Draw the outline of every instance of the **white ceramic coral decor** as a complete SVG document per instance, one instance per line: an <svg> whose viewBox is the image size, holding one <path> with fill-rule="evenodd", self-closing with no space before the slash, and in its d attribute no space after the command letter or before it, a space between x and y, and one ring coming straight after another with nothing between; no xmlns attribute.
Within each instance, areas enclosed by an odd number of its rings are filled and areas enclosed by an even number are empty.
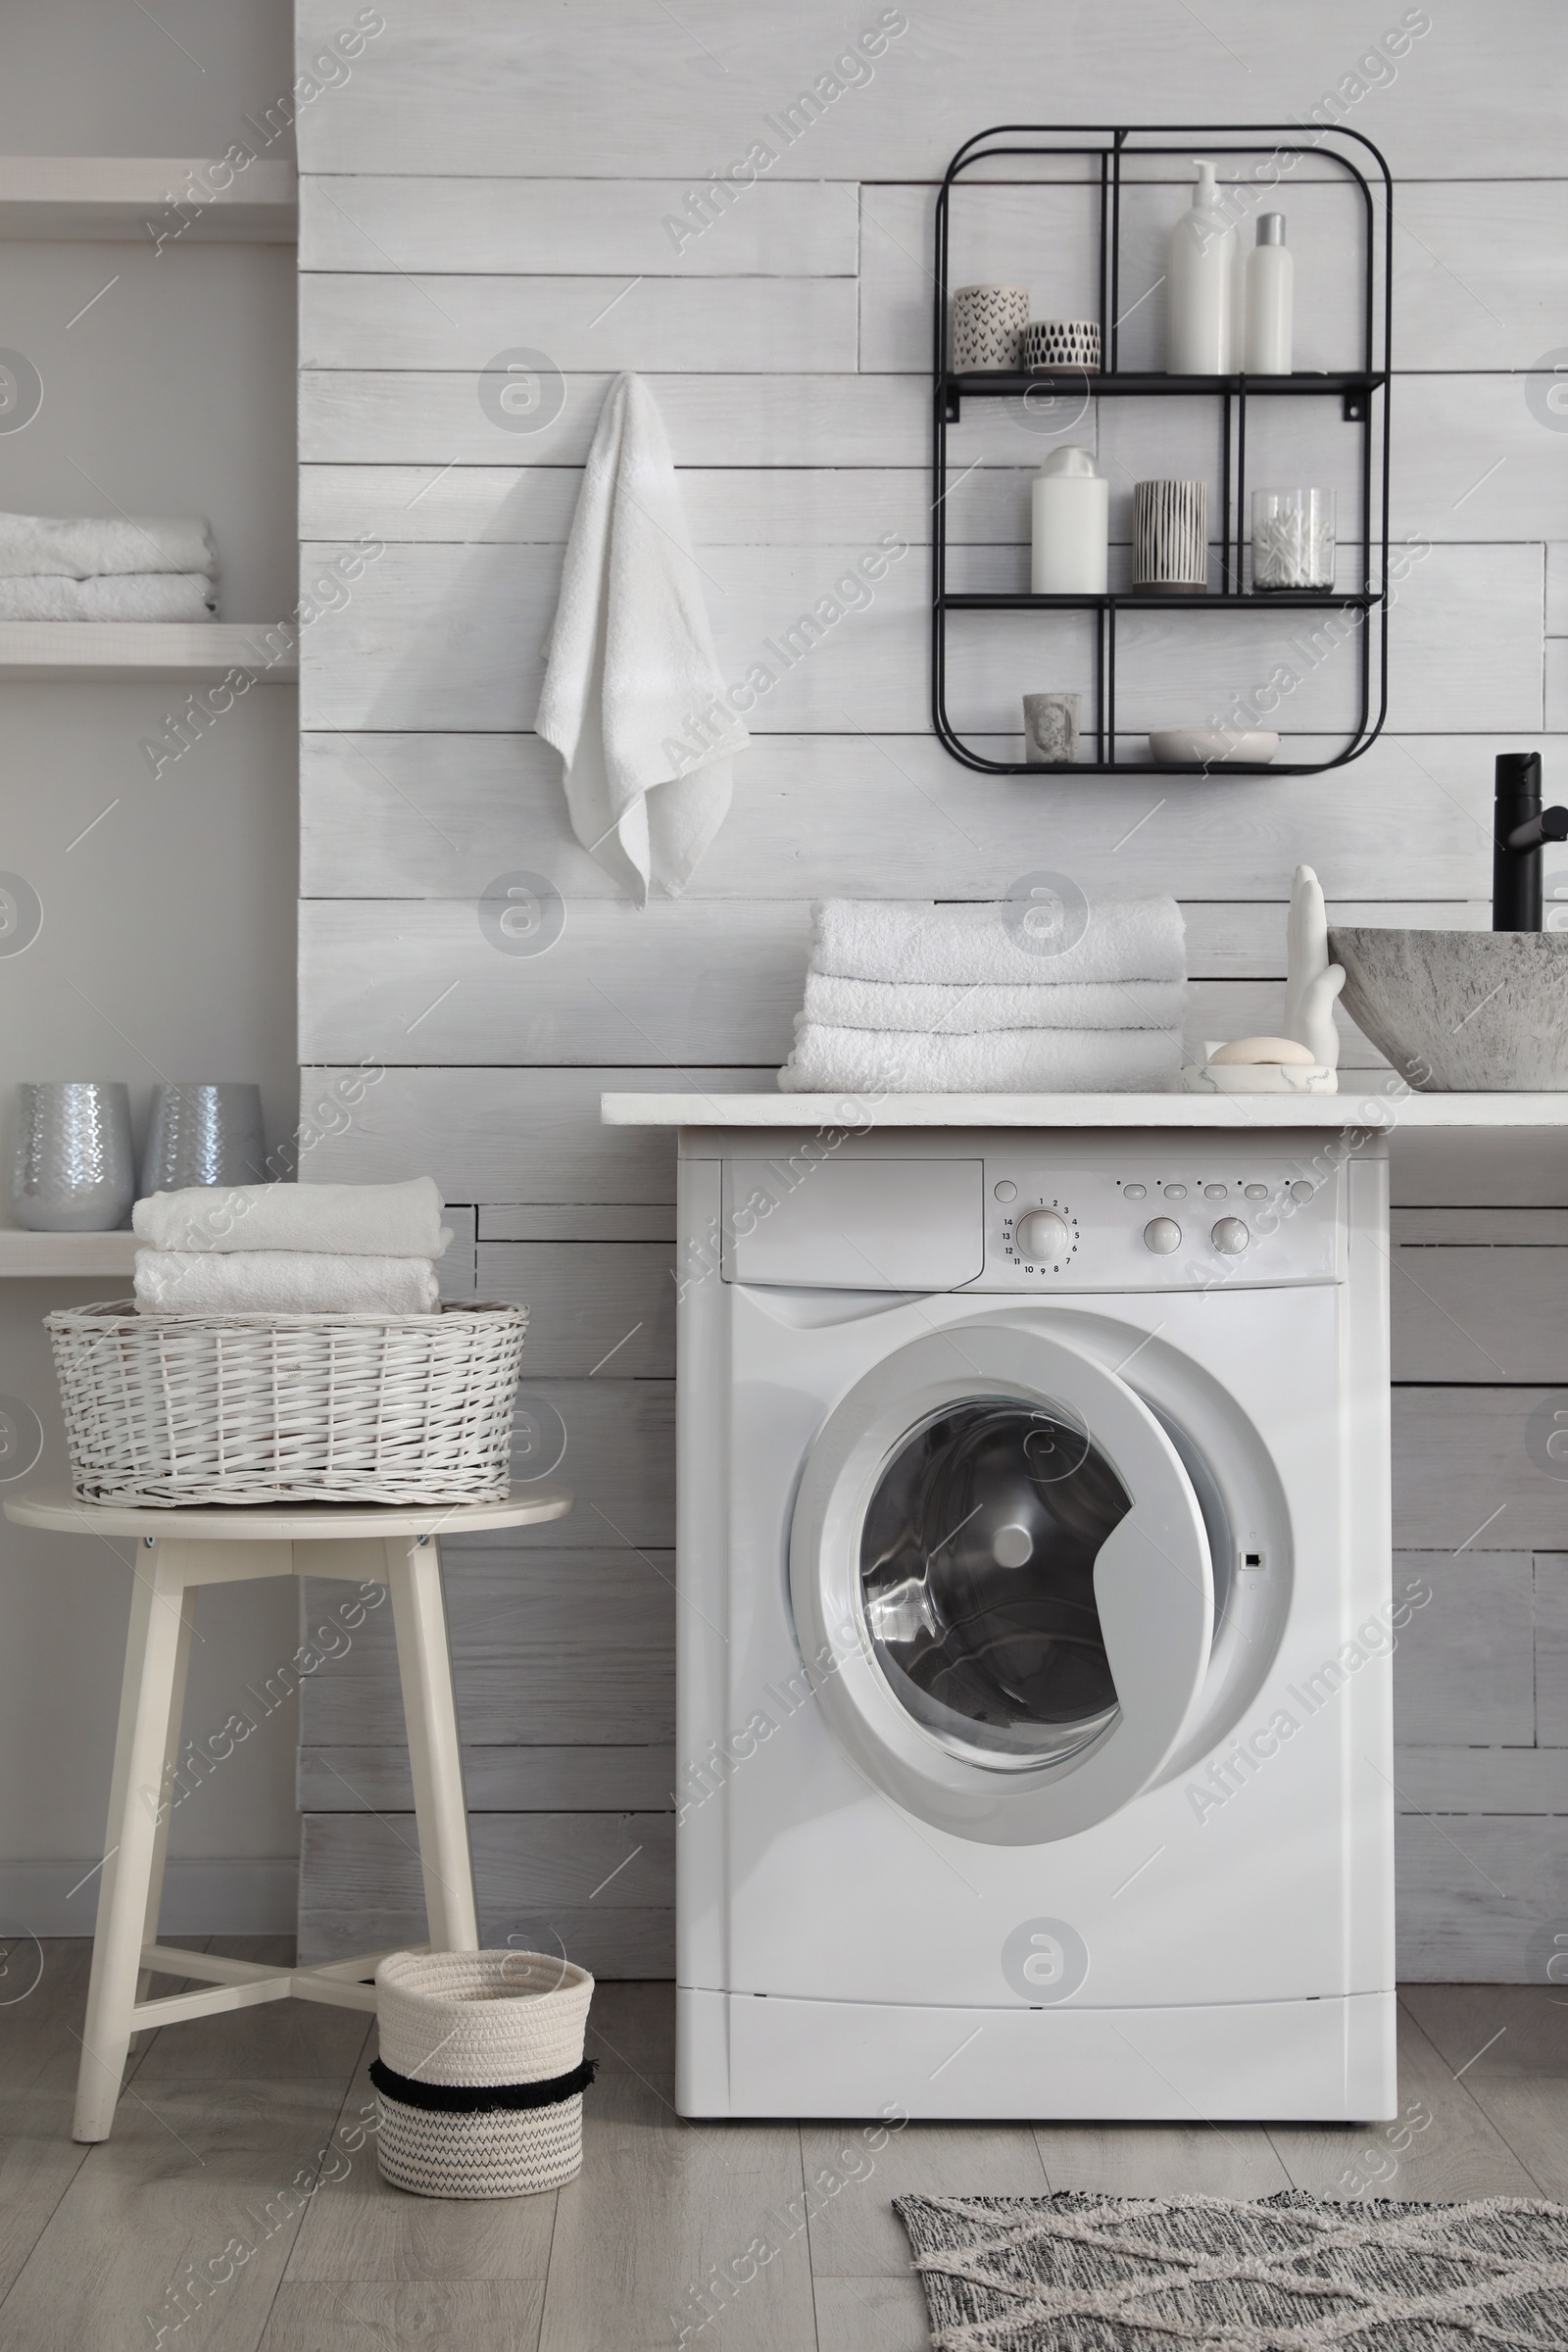
<svg viewBox="0 0 1568 2352"><path fill-rule="evenodd" d="M1332 1009L1347 978L1344 968L1329 961L1325 902L1316 873L1307 865L1298 865L1295 871L1287 943L1286 1033L1310 1049L1317 1063L1337 1071L1340 1046Z"/></svg>
<svg viewBox="0 0 1568 2352"><path fill-rule="evenodd" d="M1331 1094L1338 1092L1339 1040L1332 1009L1346 979L1344 968L1329 961L1325 903L1315 871L1305 864L1296 867L1288 926L1284 1036L1271 1038L1251 1038L1221 1044L1205 1041L1205 1062L1183 1068L1180 1084L1184 1092L1241 1095Z"/></svg>

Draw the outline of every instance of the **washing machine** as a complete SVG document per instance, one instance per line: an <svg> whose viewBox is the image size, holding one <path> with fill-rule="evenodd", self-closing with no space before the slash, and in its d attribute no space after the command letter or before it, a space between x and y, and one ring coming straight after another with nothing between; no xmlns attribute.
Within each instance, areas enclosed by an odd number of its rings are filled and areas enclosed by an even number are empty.
<svg viewBox="0 0 1568 2352"><path fill-rule="evenodd" d="M678 1426L677 2105L688 2116L1375 2120L1396 2113L1391 1658L1399 1613L1391 1595L1385 1158L1376 1139L1348 1153L1320 1132L824 1130L778 1137L723 1128L682 1134Z"/></svg>

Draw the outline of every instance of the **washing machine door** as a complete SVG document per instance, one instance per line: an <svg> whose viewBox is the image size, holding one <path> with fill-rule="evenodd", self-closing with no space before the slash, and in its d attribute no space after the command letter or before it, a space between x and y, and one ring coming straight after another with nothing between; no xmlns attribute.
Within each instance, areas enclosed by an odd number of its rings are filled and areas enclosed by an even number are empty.
<svg viewBox="0 0 1568 2352"><path fill-rule="evenodd" d="M852 1389L822 1425L806 1464L791 1527L791 1592L803 1658L828 1720L855 1766L899 1804L934 1825L984 1842L1022 1845L1068 1836L1110 1816L1149 1786L1177 1745L1200 1695L1214 1633L1214 1574L1203 1515L1183 1462L1154 1415L1126 1383L1045 1322L995 1318L937 1331L893 1352Z"/></svg>

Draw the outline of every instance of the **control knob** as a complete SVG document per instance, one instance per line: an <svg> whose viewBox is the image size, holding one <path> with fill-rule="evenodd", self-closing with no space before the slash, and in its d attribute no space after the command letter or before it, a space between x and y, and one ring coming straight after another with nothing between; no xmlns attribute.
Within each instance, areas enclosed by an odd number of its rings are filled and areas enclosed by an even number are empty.
<svg viewBox="0 0 1568 2352"><path fill-rule="evenodd" d="M1159 1216L1150 1221L1143 1232L1147 1249L1157 1254L1170 1254L1179 1248L1182 1238L1181 1226L1174 1219L1167 1216Z"/></svg>
<svg viewBox="0 0 1568 2352"><path fill-rule="evenodd" d="M1061 1216L1051 1210L1036 1210L1020 1218L1015 1229L1016 1245L1023 1258L1035 1264L1053 1263L1060 1259L1067 1249L1071 1238L1067 1224Z"/></svg>
<svg viewBox="0 0 1568 2352"><path fill-rule="evenodd" d="M1250 1239L1250 1230L1244 1221L1235 1217L1226 1217L1217 1221L1211 1231L1211 1243L1220 1252L1229 1255L1240 1255L1249 1248Z"/></svg>

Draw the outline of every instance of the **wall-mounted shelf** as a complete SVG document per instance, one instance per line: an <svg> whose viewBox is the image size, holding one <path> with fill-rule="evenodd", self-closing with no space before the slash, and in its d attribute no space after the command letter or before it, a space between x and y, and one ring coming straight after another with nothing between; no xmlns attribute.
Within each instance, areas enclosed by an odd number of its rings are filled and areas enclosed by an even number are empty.
<svg viewBox="0 0 1568 2352"><path fill-rule="evenodd" d="M146 242L159 249L192 241L293 244L297 235L297 174L292 163L259 158L217 188L213 174L225 169L207 160L47 156L0 156L0 238L26 240L107 240ZM236 667L250 671L257 682L294 683L299 673L296 655L269 661L266 639L271 623L0 621L0 682L74 681L215 682Z"/></svg>
<svg viewBox="0 0 1568 2352"><path fill-rule="evenodd" d="M1139 612L1224 614L1332 609L1360 615L1354 714L1344 747L1330 760L1226 766L1229 773L1274 777L1320 773L1360 757L1380 733L1387 713L1392 178L1380 151L1359 133L1340 128L1311 138L1314 155L1344 172L1359 197L1359 365L1349 368L1262 377L1240 374L1198 376L1120 368L1123 164L1130 158L1170 157L1175 171L1188 173L1196 150L1223 159L1275 156L1300 138L1299 125L999 125L975 135L952 159L937 197L933 364L932 721L950 756L976 771L1047 780L1048 768L989 757L963 741L947 713L948 618L952 612L1083 613L1094 634L1094 754L1059 774L1201 774L1209 770L1116 756L1128 733L1117 722L1117 618ZM1131 592L1071 596L952 591L948 586L949 427L961 426L967 399L1029 401L1031 396L1088 404L1102 398L1211 400L1220 410L1218 590L1189 596ZM1099 198L1099 313L1104 370L956 371L949 368L949 215L954 188L975 166L1008 159L1084 158L1088 185ZM1253 593L1245 586L1248 412L1251 400L1337 398L1341 421L1360 430L1355 525L1340 537L1357 551L1363 584L1358 590ZM1086 181L1040 180L1039 196L1081 191ZM1356 164L1356 148L1373 162L1378 186ZM1334 139L1354 143L1349 154L1335 147Z"/></svg>
<svg viewBox="0 0 1568 2352"><path fill-rule="evenodd" d="M1032 392L1068 389L1077 397L1244 395L1248 397L1340 396L1344 421L1363 421L1368 415L1371 394L1387 385L1386 371L1306 371L1272 377L1243 375L1182 376L1151 371L1094 372L1062 369L1056 377L1020 370L991 370L975 372L947 372L945 379L948 422L959 421L963 397L1025 398Z"/></svg>
<svg viewBox="0 0 1568 2352"><path fill-rule="evenodd" d="M267 640L270 623L0 621L0 682L152 680L157 681L217 681L233 668L247 669L258 683L293 683L298 677L297 654L269 662Z"/></svg>
<svg viewBox="0 0 1568 2352"><path fill-rule="evenodd" d="M297 236L297 176L292 163L260 159L233 174L227 188L215 188L212 175L224 169L208 160L47 156L0 157L0 236L27 240L107 240L156 243L161 232L169 244L199 242L294 243Z"/></svg>
<svg viewBox="0 0 1568 2352"><path fill-rule="evenodd" d="M20 1230L0 1230L0 1277L91 1277L132 1274L138 1240L133 1232L42 1233Z"/></svg>
<svg viewBox="0 0 1568 2352"><path fill-rule="evenodd" d="M1100 595L1068 595L997 592L944 592L940 602L944 610L1051 611L1131 611L1176 612L1233 613L1242 610L1351 609L1368 610L1382 601L1380 592L1286 591L1260 593L1237 591L1186 595L1152 592L1124 592Z"/></svg>

